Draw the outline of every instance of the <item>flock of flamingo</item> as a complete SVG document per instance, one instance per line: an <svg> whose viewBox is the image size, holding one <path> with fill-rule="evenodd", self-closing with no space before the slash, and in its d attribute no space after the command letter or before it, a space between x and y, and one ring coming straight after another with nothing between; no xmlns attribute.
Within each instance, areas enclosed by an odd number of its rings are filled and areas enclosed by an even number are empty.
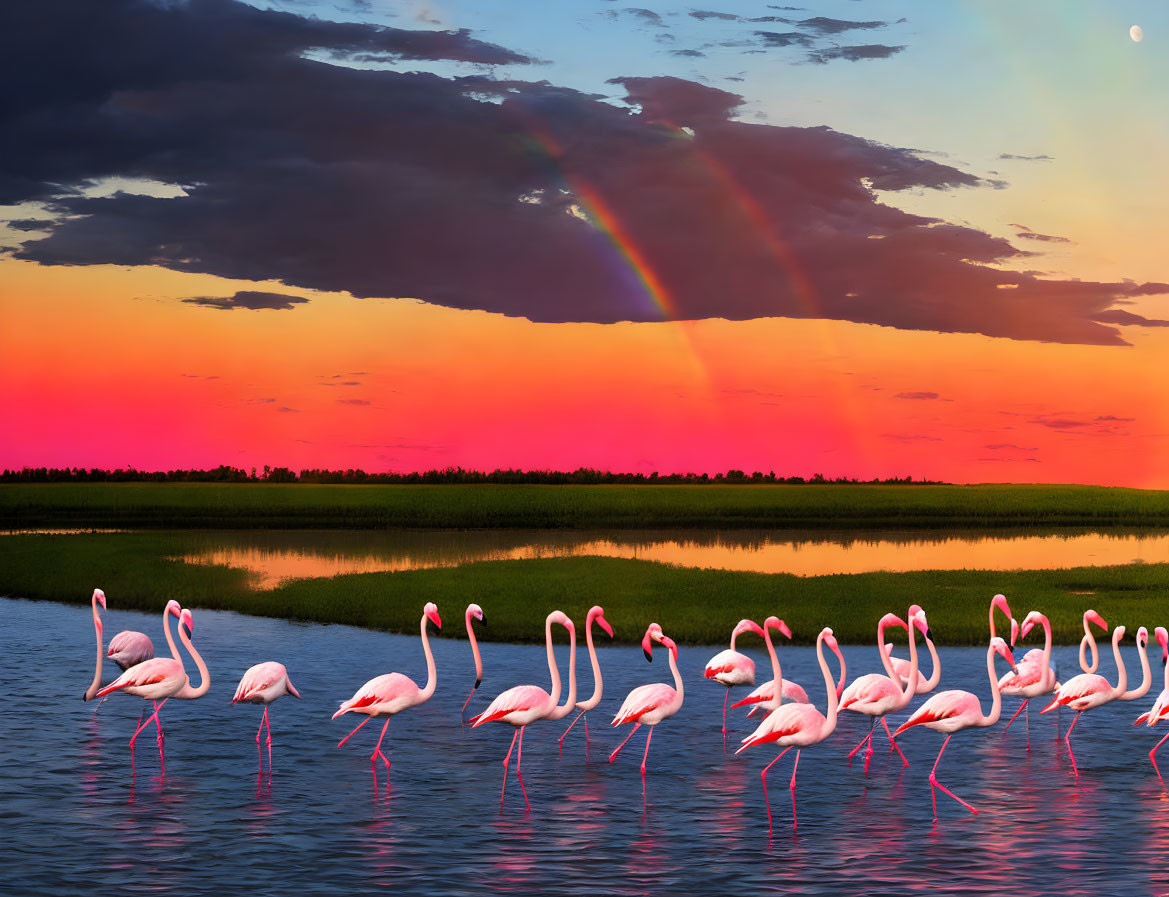
<svg viewBox="0 0 1169 897"><path fill-rule="evenodd" d="M816 637L816 654L825 685L826 713L813 706L804 688L783 678L771 631L791 639L791 631L780 618L769 616L762 625L744 619L733 628L729 648L710 659L704 676L726 686L721 730L725 733L730 688L755 684L754 661L734 648L738 637L749 632L763 638L770 660L773 678L730 707L751 706L748 716L764 714L755 731L744 738L737 752L772 743L783 750L760 772L770 831L773 819L767 793L767 771L793 747L797 750L790 782L794 828L797 824L795 790L801 749L825 741L835 730L839 710L852 711L870 717L870 731L848 755L849 762L864 747L864 773L868 774L876 721L880 720L893 751L909 766L895 739L920 724L946 735L929 776L933 813L937 820L936 788L975 814L979 811L936 780L937 768L953 734L964 729L991 727L999 721L1003 694L1024 698L1007 728L1024 712L1029 751L1029 700L1052 695L1043 713L1065 705L1077 713L1065 736L1076 778L1079 774L1069 740L1082 713L1115 700L1132 700L1145 696L1151 685L1147 628L1138 629L1137 642L1142 671L1142 684L1130 690L1119 646L1126 627L1116 626L1111 639L1118 672L1115 685L1096 673L1099 655L1092 625L1107 631L1107 624L1093 609L1084 612L1079 658L1083 672L1060 684L1051 663L1052 635L1048 617L1032 610L1019 626L1002 594L991 600L986 667L993 699L987 713L974 693L949 689L930 696L894 733L885 721L888 714L905 708L914 696L930 693L940 681L941 665L923 608L913 604L905 619L887 612L877 624L878 652L884 673L866 673L845 686L847 666L831 629L826 627ZM102 687L104 591L95 588L91 601L97 642L97 665L84 700L122 692L151 701L154 712L138 723L130 742L132 767L136 737L154 722L161 767L165 771L164 734L159 713L169 699L196 699L208 691L211 679L206 665L192 643L194 624L192 612L169 600L162 617L171 657L155 657L151 639L139 632L123 631L111 639L105 654L124 671L113 681ZM595 685L590 698L577 702L575 625L565 613L553 610L544 622L551 691L536 685L517 685L499 694L485 710L467 720L473 727L499 721L516 729L503 765L502 807L511 753L516 750L516 774L526 806L530 806L520 771L525 727L539 720L558 720L580 710L559 741L583 718L586 743L588 739L587 713L602 700L602 677L593 639L593 624L614 635L601 607L591 607L584 628ZM366 717L338 743L339 748L373 717L385 720L371 759L376 791L379 759L384 763L388 782L390 761L381 748L391 716L431 699L438 680L428 637L428 622L442 628L437 606L427 602L419 624L428 677L423 688L396 671L372 678L340 705L333 718L352 712ZM634 724L629 734L608 757L611 764L642 724L648 728L640 771L644 779L654 726L678 713L685 698L676 645L657 623L650 623L641 642L645 656L651 662L655 643L667 649L673 684L650 683L631 690L610 725ZM269 776L272 764L268 705L286 693L300 698L283 664L269 660L245 671L231 702L265 705L256 737L259 767L263 771L263 746L267 747ZM1169 715L1169 633L1162 627L1154 629L1165 667L1165 686L1152 708L1133 723L1152 726ZM568 690L561 704L561 681L553 650L553 624L566 628L570 642ZM484 621L483 609L473 603L466 608L465 622L477 676L463 711L482 682L483 666L472 621ZM1037 625L1043 628L1046 643L1015 662L1012 649L1019 638L1025 638ZM170 628L170 616L178 618L178 638L193 659L201 677L199 687L192 686ZM892 627L907 630L908 660L895 657L884 633ZM918 667L917 633L921 633L933 666L928 680ZM996 610L1010 622L1010 644L995 633ZM835 680L823 651L827 646L840 664ZM1000 656L1011 670L999 677L995 664ZM1168 734L1148 754L1159 777L1155 756Z"/></svg>

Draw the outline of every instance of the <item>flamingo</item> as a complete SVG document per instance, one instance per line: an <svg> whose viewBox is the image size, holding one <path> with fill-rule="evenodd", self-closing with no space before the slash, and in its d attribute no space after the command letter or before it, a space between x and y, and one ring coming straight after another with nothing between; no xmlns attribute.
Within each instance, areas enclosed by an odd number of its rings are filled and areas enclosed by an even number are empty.
<svg viewBox="0 0 1169 897"><path fill-rule="evenodd" d="M1045 635L1044 649L1031 649L1017 664L1017 672L1005 673L998 682L1001 694L1023 697L1023 701L1003 731L1008 730L1021 711L1025 713L1025 723L1027 735L1027 750L1030 751L1029 734L1029 699L1052 693L1057 686L1056 673L1050 662L1052 643L1052 632L1049 618L1037 611L1030 611L1020 629L1020 636L1024 639L1036 624L1042 625ZM1059 739L1057 718L1056 740Z"/></svg>
<svg viewBox="0 0 1169 897"><path fill-rule="evenodd" d="M993 636L990 640L987 652L987 671L993 696L989 714L983 715L979 698L971 692L960 690L946 690L935 695L919 708L894 732L894 737L917 725L923 725L947 734L929 777L935 824L937 819L936 788L940 789L975 814L979 811L936 780L936 769L952 735L966 728L993 726L1001 716L1001 695L995 669L995 657L1000 654L1017 671L1011 651L1003 639Z"/></svg>
<svg viewBox="0 0 1169 897"><path fill-rule="evenodd" d="M115 662L123 671L155 656L152 641L143 633L131 630L125 630L115 635L108 647L107 656ZM94 680L82 698L87 701L91 700L100 686L102 655L102 639L103 625L99 617L98 604L103 610L108 606L104 590L95 588L91 600L98 649L97 654L98 659ZM94 712L96 713L105 699L101 700Z"/></svg>
<svg viewBox="0 0 1169 897"><path fill-rule="evenodd" d="M726 687L723 711L722 734L727 734L725 718L730 689L738 685L755 685L755 666L753 660L735 649L736 639L740 634L750 631L763 636L763 631L755 622L743 618L733 629L729 649L720 652L709 660L704 671L705 678L713 679Z"/></svg>
<svg viewBox="0 0 1169 897"><path fill-rule="evenodd" d="M1151 709L1137 718L1133 725L1139 725L1145 722L1150 727L1163 719L1169 718L1169 634L1164 627L1156 627L1155 632L1155 637L1162 647L1162 661L1164 668L1164 688ZM1164 781L1155 760L1155 753L1169 736L1165 735L1154 747L1149 753L1149 757L1164 787Z"/></svg>
<svg viewBox="0 0 1169 897"><path fill-rule="evenodd" d="M363 726L372 718L384 718L385 722L375 749L370 758L374 777L375 795L377 786L377 758L381 757L386 767L388 796L390 760L382 751L381 747L391 717L405 709L419 705L429 700L435 690L437 681L435 664L428 640L427 621L432 622L441 631L441 619L435 604L429 601L424 607L420 623L421 640L427 668L427 682L421 689L405 675L395 672L378 676L368 681L347 701L343 702L331 718L334 719L349 712L363 714L367 717L337 744L341 747Z"/></svg>
<svg viewBox="0 0 1169 897"><path fill-rule="evenodd" d="M151 717L139 726L130 740L132 767L134 763L134 742L140 732L153 721L156 725L161 774L165 774L164 737L159 714L166 702L172 697L185 700L198 698L209 690L211 682L208 669L187 633L193 634L193 614L186 608L180 610L179 638L195 662L201 678L199 687L192 687L177 647L172 658L153 658L126 670L113 682L98 691L95 696L102 697L118 690L156 702ZM167 613L173 613L172 606L178 603L169 601L163 618L168 640L173 645L167 622Z"/></svg>
<svg viewBox="0 0 1169 897"><path fill-rule="evenodd" d="M1040 712L1045 713L1061 706L1067 706L1078 712L1063 739L1068 745L1075 776L1078 781L1078 770L1070 742L1070 737L1082 712L1107 703L1123 695L1127 685L1127 674L1118 645L1125 632L1125 626L1118 626L1113 630L1112 643L1118 670L1117 685L1112 687L1103 676L1093 673L1080 673L1061 685L1056 691L1055 698Z"/></svg>
<svg viewBox="0 0 1169 897"><path fill-rule="evenodd" d="M258 753L258 772L262 771L261 732L267 725L267 734L266 741L268 753L270 776L272 767L271 752L271 733L268 718L268 705L284 694L290 694L298 698L302 697L290 681L286 668L283 664L273 661L253 665L245 672L240 681L231 704L243 703L264 704L264 711L255 737Z"/></svg>
<svg viewBox="0 0 1169 897"><path fill-rule="evenodd" d="M1096 611L1089 609L1083 613L1083 629L1085 634L1081 640L1079 648L1079 661L1081 669L1086 673L1095 673L1098 666L1099 659L1097 645L1089 624L1094 624L1107 631L1107 625ZM1086 651L1090 651L1092 658L1090 664L1086 659Z"/></svg>
<svg viewBox="0 0 1169 897"><path fill-rule="evenodd" d="M603 682L592 636L592 625L596 621L612 639L613 635L612 628L603 615L605 611L599 606L593 606L588 612L586 620L586 640L593 672L595 685L592 695L585 701L577 703L576 707L580 708L580 712L557 741L562 748L562 742L572 728L587 712L598 705L602 697ZM584 724L586 739L586 759L588 754L588 729L586 717Z"/></svg>
<svg viewBox="0 0 1169 897"><path fill-rule="evenodd" d="M766 788L766 773L793 746L798 747L790 787L793 809L793 831L798 825L795 800L796 773L802 748L822 741L834 732L837 720L838 696L834 682L823 653L825 643L836 655L844 670L845 662L831 628L826 627L818 635L816 645L817 656L824 679L827 696L827 715L822 715L813 705L800 703L783 704L771 711L753 733L742 740L742 745L736 753L758 744L774 743L784 747L778 756L760 772L769 823L769 835L773 832L771 811ZM776 679L781 678L777 669Z"/></svg>
<svg viewBox="0 0 1169 897"><path fill-rule="evenodd" d="M521 772L523 732L528 724L540 719L558 720L566 716L575 707L576 691L575 662L576 638L574 624L562 611L553 611L545 619L547 656L552 688L550 693L535 685L514 686L497 696L485 710L470 720L473 729L487 722L497 721L508 724L516 728L507 754L503 761L504 775L501 797L501 809L505 795L508 764L518 736L519 742L516 771L526 808L530 808ZM552 627L553 623L565 626L570 636L569 688L564 705L558 706L561 684L553 650Z"/></svg>
<svg viewBox="0 0 1169 897"><path fill-rule="evenodd" d="M885 718L888 713L904 708L914 693L914 684L917 678L917 664L916 633L912 627L921 628L927 642L931 641L924 610L909 614L910 626L894 613L888 613L878 622L877 633L878 652L885 668L885 674L871 673L859 677L846 688L840 698L840 709L858 712L871 717L870 731L848 755L849 761L866 744L864 769L866 776L873 752L871 741L876 720L881 720L891 744L901 756L904 767L910 765L892 737ZM891 625L904 626L909 634L910 667L904 680L899 679L887 653L879 649L884 643L884 628Z"/></svg>
<svg viewBox="0 0 1169 897"><path fill-rule="evenodd" d="M777 654L770 635L770 630L775 629L789 639L792 638L790 629L785 622L774 616L770 616L765 621L763 626L764 638L772 668L773 678L731 707L733 709L750 704L752 707L748 714L748 718L757 711L762 711L764 715L782 704L786 700L790 703L808 703L805 693L802 701L797 701L789 697L789 683L802 694L803 689L783 678ZM775 684L777 680L780 684L779 691L780 697L777 701Z"/></svg>
<svg viewBox="0 0 1169 897"><path fill-rule="evenodd" d="M1135 688L1127 690L1117 697L1117 700L1127 701L1142 698L1148 691L1151 684L1151 673L1147 654L1148 634L1147 628L1142 626L1138 628L1136 639L1140 662L1142 669L1142 683Z"/></svg>
<svg viewBox="0 0 1169 897"><path fill-rule="evenodd" d="M470 603L465 612L465 621L468 637L475 661L476 679L473 687L461 709L461 717L474 694L481 684L482 680L482 662L475 633L472 624L472 620L476 619L486 625L483 610L477 603Z"/></svg>
<svg viewBox="0 0 1169 897"><path fill-rule="evenodd" d="M650 727L647 736L645 751L640 769L644 785L649 746L655 726L663 720L672 717L681 708L684 697L683 683L677 665L677 647L675 642L665 634L657 622L650 624L642 640L643 651L648 661L652 662L654 641L669 649L669 664L674 680L674 687L664 683L652 683L639 686L631 690L611 723L614 727L633 722L634 726L629 735L610 755L609 762L613 763L620 752L643 723Z"/></svg>

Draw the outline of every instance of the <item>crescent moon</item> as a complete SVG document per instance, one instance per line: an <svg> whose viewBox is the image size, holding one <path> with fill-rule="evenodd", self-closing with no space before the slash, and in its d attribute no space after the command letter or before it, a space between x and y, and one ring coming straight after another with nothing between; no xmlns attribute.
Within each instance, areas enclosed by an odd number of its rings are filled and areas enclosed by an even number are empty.
<svg viewBox="0 0 1169 897"><path fill-rule="evenodd" d="M1135 42L1141 42L1143 38L1143 28L1139 25L1134 25L1130 27L1129 32L1131 39Z"/></svg>

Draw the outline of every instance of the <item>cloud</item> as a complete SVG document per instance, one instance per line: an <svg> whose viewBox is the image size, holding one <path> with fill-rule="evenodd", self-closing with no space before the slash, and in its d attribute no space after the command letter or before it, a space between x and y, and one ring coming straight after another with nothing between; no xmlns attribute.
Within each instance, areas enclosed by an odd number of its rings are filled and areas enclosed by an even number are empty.
<svg viewBox="0 0 1169 897"><path fill-rule="evenodd" d="M1001 444L992 444L984 446L985 449L993 451L1022 451L1029 452L1038 450L1038 447L1023 447L1013 444L999 443Z"/></svg>
<svg viewBox="0 0 1169 897"><path fill-rule="evenodd" d="M889 191L991 188L994 184L943 162L824 127L785 127L737 121L742 96L669 76L615 80L627 103L542 82L347 67L344 54L392 51L455 60L524 62L527 58L459 32L414 32L325 22L219 0L154 5L142 0L48 0L35 4L0 4L0 75L23 88L0 94L1 200L39 198L55 217L47 236L23 242L15 255L47 265L142 265L370 297L402 297L548 322L608 322L706 318L821 317L910 329L976 333L1019 339L1122 345L1118 327L1101 321L1118 301L1169 290L1164 284L1105 283L1052 279L997 267L1026 256L1009 242L972 228L899 210L881 197ZM85 195L79 188L114 174L182 186L174 195ZM231 297L193 297L211 308L253 307L245 290ZM303 56L313 46L336 53L329 63ZM288 307L301 297L267 294L271 307ZM625 252L609 236L616 222Z"/></svg>
<svg viewBox="0 0 1169 897"><path fill-rule="evenodd" d="M841 20L819 16L797 22L800 27L811 30L821 35L833 35L852 30L870 30L882 28L890 23L883 21L857 21Z"/></svg>
<svg viewBox="0 0 1169 897"><path fill-rule="evenodd" d="M228 297L191 297L180 300L185 303L226 310L242 309L253 310L291 310L297 304L307 303L311 300L302 297L277 293L258 291L241 290Z"/></svg>
<svg viewBox="0 0 1169 897"><path fill-rule="evenodd" d="M1122 309L1112 308L1101 312L1093 316L1093 320L1101 323L1128 326L1159 327L1169 327L1169 320L1157 319L1151 319Z"/></svg>
<svg viewBox="0 0 1169 897"><path fill-rule="evenodd" d="M921 400L935 400L940 398L939 394L935 392L929 392L921 391L919 392L901 392L894 395L894 398L900 399Z"/></svg>
<svg viewBox="0 0 1169 897"><path fill-rule="evenodd" d="M338 399L337 402L343 404L362 406L367 406L371 404L370 401L359 399L354 399Z"/></svg>
<svg viewBox="0 0 1169 897"><path fill-rule="evenodd" d="M1011 224L1010 226L1018 229L1017 237L1034 241L1064 243L1071 243L1072 241L1065 237L1048 235L1035 232L1030 228L1020 224Z"/></svg>
<svg viewBox="0 0 1169 897"><path fill-rule="evenodd" d="M1004 160L1029 161L1039 161L1044 162L1053 161L1053 157L1049 155L1037 155L1031 156L1006 153L1001 153L998 158Z"/></svg>
<svg viewBox="0 0 1169 897"><path fill-rule="evenodd" d="M755 35L759 37L766 46L779 48L796 45L807 47L812 46L813 42L811 37L800 32L785 32L755 31Z"/></svg>
<svg viewBox="0 0 1169 897"><path fill-rule="evenodd" d="M299 409L297 409L285 406L282 406L276 409L278 412L285 413L300 413Z"/></svg>
<svg viewBox="0 0 1169 897"><path fill-rule="evenodd" d="M671 51L671 55L682 57L704 57L707 55L701 51L690 49L680 49Z"/></svg>
<svg viewBox="0 0 1169 897"><path fill-rule="evenodd" d="M690 17L700 20L706 20L711 19L731 21L741 21L741 17L737 15L723 12L702 10L698 10L689 12Z"/></svg>
<svg viewBox="0 0 1169 897"><path fill-rule="evenodd" d="M809 61L819 64L825 64L834 60L858 61L888 58L905 50L906 45L892 46L880 44L834 47L814 51L808 54Z"/></svg>

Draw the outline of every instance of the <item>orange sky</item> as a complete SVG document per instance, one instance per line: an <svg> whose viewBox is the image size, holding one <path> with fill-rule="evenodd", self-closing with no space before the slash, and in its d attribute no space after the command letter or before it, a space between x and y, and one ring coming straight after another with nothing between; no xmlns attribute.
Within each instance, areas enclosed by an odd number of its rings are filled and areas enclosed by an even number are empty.
<svg viewBox="0 0 1169 897"><path fill-rule="evenodd" d="M369 300L300 291L314 300L290 311L225 311L182 304L177 297L223 293L255 285L151 268L49 267L9 260L0 262L0 415L9 425L0 453L0 466L209 467L217 464L409 470L448 466L681 471L772 470L781 475L906 476L964 482L1017 481L1094 483L1169 488L1169 398L1163 378L1150 376L1169 349L1167 329L1125 328L1131 348L1077 346L908 331L839 322L775 319L652 324L537 324L503 316L438 308L411 300Z"/></svg>

